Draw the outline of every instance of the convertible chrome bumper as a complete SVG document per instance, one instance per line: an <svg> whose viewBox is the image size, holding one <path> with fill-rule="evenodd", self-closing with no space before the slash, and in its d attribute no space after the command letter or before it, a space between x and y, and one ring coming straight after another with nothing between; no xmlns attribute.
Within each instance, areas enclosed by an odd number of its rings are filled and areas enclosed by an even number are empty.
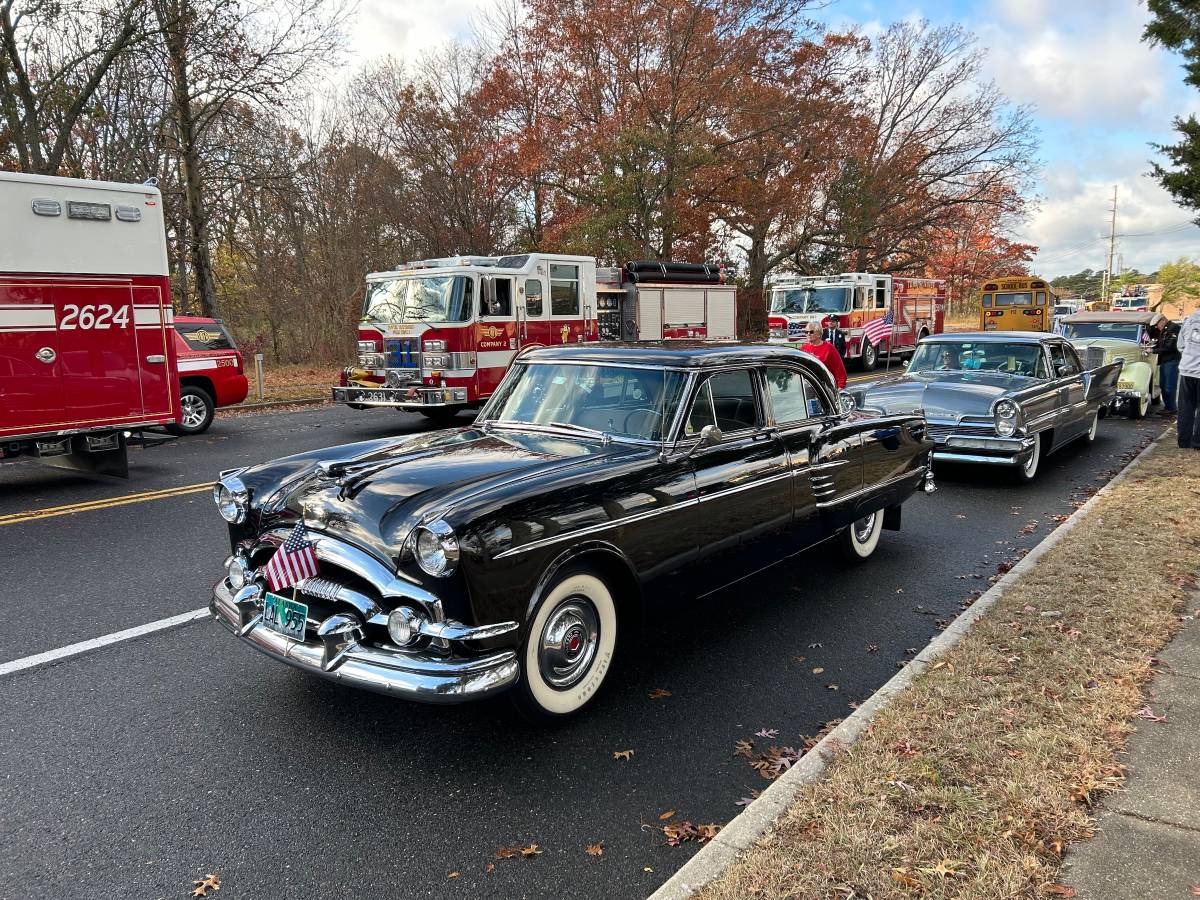
<svg viewBox="0 0 1200 900"><path fill-rule="evenodd" d="M513 683L519 675L516 651L505 650L478 657L446 656L427 651L405 651L362 644L351 617L334 616L322 624L319 641L296 641L263 626L261 604L253 598L237 600L225 578L214 586L210 610L216 619L245 642L271 657L309 673L355 687L429 703L451 703L477 699L501 691ZM331 620L347 619L346 627Z"/></svg>
<svg viewBox="0 0 1200 900"><path fill-rule="evenodd" d="M950 435L946 444L935 449L931 455L935 461L1012 466L1023 465L1034 448L1034 438L1028 436L1020 438L957 436Z"/></svg>

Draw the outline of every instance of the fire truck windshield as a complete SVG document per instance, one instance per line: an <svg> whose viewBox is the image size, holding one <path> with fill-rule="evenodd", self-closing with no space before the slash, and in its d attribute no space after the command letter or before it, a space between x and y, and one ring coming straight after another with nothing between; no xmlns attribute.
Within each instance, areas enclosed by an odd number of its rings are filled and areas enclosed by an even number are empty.
<svg viewBox="0 0 1200 900"><path fill-rule="evenodd" d="M461 322L470 320L472 312L473 278L463 275L430 275L426 276L409 276L382 281L368 282L362 320L385 323L425 322Z"/></svg>
<svg viewBox="0 0 1200 900"><path fill-rule="evenodd" d="M778 314L797 313L841 313L851 311L850 291L848 287L826 287L778 288L773 291L770 312Z"/></svg>

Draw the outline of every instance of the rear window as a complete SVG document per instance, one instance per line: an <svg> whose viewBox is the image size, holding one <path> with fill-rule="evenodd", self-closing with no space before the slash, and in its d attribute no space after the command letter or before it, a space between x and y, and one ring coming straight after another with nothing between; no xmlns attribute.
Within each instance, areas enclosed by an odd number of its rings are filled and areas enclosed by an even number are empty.
<svg viewBox="0 0 1200 900"><path fill-rule="evenodd" d="M236 344L223 325L216 323L184 324L176 323L175 327L177 331L191 350L201 351L224 350L236 350Z"/></svg>

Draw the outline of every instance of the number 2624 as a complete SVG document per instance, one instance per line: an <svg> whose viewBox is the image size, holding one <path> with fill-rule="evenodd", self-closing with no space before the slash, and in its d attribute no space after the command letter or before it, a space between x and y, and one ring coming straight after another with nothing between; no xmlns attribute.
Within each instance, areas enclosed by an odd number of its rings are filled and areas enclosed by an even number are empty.
<svg viewBox="0 0 1200 900"><path fill-rule="evenodd" d="M129 325L130 309L127 305L115 308L108 304L78 306L73 304L65 304L63 317L59 324L61 330L83 329L107 329L113 327L124 328Z"/></svg>

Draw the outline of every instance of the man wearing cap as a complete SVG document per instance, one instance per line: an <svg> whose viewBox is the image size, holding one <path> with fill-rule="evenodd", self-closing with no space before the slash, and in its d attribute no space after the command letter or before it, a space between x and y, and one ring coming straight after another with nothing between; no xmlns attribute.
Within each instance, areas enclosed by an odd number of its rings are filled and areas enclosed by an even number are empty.
<svg viewBox="0 0 1200 900"><path fill-rule="evenodd" d="M824 339L823 330L818 322L810 322L805 326L807 341L800 349L818 358L829 370L833 376L838 389L844 388L847 382L846 368L839 354L832 344Z"/></svg>

